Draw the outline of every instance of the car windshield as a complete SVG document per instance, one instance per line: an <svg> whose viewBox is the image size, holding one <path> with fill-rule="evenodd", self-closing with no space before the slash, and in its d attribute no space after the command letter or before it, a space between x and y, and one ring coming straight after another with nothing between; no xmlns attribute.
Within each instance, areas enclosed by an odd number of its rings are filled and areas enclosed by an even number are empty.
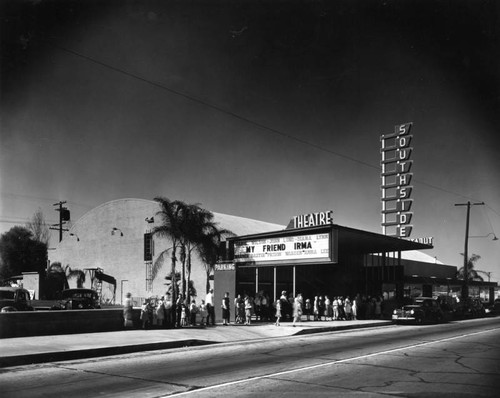
<svg viewBox="0 0 500 398"><path fill-rule="evenodd" d="M12 291L0 291L0 299L14 299L14 292Z"/></svg>

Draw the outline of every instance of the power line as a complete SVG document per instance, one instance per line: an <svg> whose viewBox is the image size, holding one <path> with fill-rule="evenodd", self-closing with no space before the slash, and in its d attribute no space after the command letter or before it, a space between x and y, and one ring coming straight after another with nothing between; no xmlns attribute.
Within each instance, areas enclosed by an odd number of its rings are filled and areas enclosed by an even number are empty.
<svg viewBox="0 0 500 398"><path fill-rule="evenodd" d="M71 49L55 44L45 39L45 43L55 48L113 71L140 81L173 94L232 117L258 128L289 139L316 149L342 158L381 172L381 167L363 161L352 157L329 149L277 129L255 121L215 104L206 101L189 94L150 80L137 74L127 71ZM473 198L414 178L414 181L433 189L467 199L477 200ZM500 216L500 214L488 206L493 211Z"/></svg>
<svg viewBox="0 0 500 398"><path fill-rule="evenodd" d="M0 191L0 195L2 196L19 197L34 201L42 201L53 202L58 200L59 199L53 198L37 197L35 196L23 194L17 194L8 192ZM91 209L94 207L88 205L76 203L77 202L68 201L67 203L72 205L89 209Z"/></svg>

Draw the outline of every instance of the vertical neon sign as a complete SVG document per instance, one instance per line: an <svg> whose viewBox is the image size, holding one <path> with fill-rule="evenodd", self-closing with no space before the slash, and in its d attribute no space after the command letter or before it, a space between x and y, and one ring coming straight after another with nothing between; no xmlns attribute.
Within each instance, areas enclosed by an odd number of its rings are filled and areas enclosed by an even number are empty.
<svg viewBox="0 0 500 398"><path fill-rule="evenodd" d="M411 184L413 174L410 172L413 161L410 159L413 148L410 146L413 136L409 133L412 127L412 123L405 123L407 124L395 125L395 133L381 136L381 159L382 171L381 175L382 183L381 187L382 193L382 231L384 235L396 236L401 238L410 236L412 229L411 221L413 214L410 210L413 202L411 195L413 187Z"/></svg>

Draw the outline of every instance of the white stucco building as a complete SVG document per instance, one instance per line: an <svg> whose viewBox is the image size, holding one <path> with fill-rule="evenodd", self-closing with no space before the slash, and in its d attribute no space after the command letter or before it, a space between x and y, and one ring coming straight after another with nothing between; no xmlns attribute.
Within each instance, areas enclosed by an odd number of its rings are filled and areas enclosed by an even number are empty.
<svg viewBox="0 0 500 398"><path fill-rule="evenodd" d="M165 276L170 273L171 266L170 261L165 261L157 277L152 281L150 271L152 262L144 261L145 234L161 222L155 214L161 209L156 201L130 198L111 201L94 208L75 222L69 231L64 233L63 239L53 250L49 251L49 259L51 263L60 262L63 267L67 265L72 269L86 270L86 287L90 287L92 270L99 269L116 279L116 291L115 302L120 304L126 292L131 292L134 297L162 296L167 291ZM212 213L219 227L230 230L237 235L243 235L280 230L284 226L224 214ZM193 260L191 277L200 299L205 295L206 274L200 260L195 256ZM153 241L153 261L170 245L165 239L161 240L155 237ZM102 301L112 301L115 287L103 281L102 286ZM75 285L75 280L68 280L71 286Z"/></svg>

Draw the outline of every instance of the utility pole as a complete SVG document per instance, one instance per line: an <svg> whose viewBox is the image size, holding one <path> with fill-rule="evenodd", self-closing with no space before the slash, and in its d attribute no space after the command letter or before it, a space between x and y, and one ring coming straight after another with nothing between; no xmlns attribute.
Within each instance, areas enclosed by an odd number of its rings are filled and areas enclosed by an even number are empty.
<svg viewBox="0 0 500 398"><path fill-rule="evenodd" d="M467 299L468 295L468 278L469 280L468 271L468 245L469 231L470 209L471 206L480 205L484 205L484 202L472 203L469 200L467 203L463 203L455 204L455 206L467 206L466 221L465 239L464 254L464 281L462 289L462 300Z"/></svg>
<svg viewBox="0 0 500 398"><path fill-rule="evenodd" d="M59 242L63 241L62 240L63 235L63 231L70 231L66 228L62 228L66 222L70 220L70 211L62 205L66 203L66 201L60 201L60 202L53 204L53 206L57 206L59 207L54 210L59 211L59 223L57 224L53 224L50 228L50 229L59 231Z"/></svg>

